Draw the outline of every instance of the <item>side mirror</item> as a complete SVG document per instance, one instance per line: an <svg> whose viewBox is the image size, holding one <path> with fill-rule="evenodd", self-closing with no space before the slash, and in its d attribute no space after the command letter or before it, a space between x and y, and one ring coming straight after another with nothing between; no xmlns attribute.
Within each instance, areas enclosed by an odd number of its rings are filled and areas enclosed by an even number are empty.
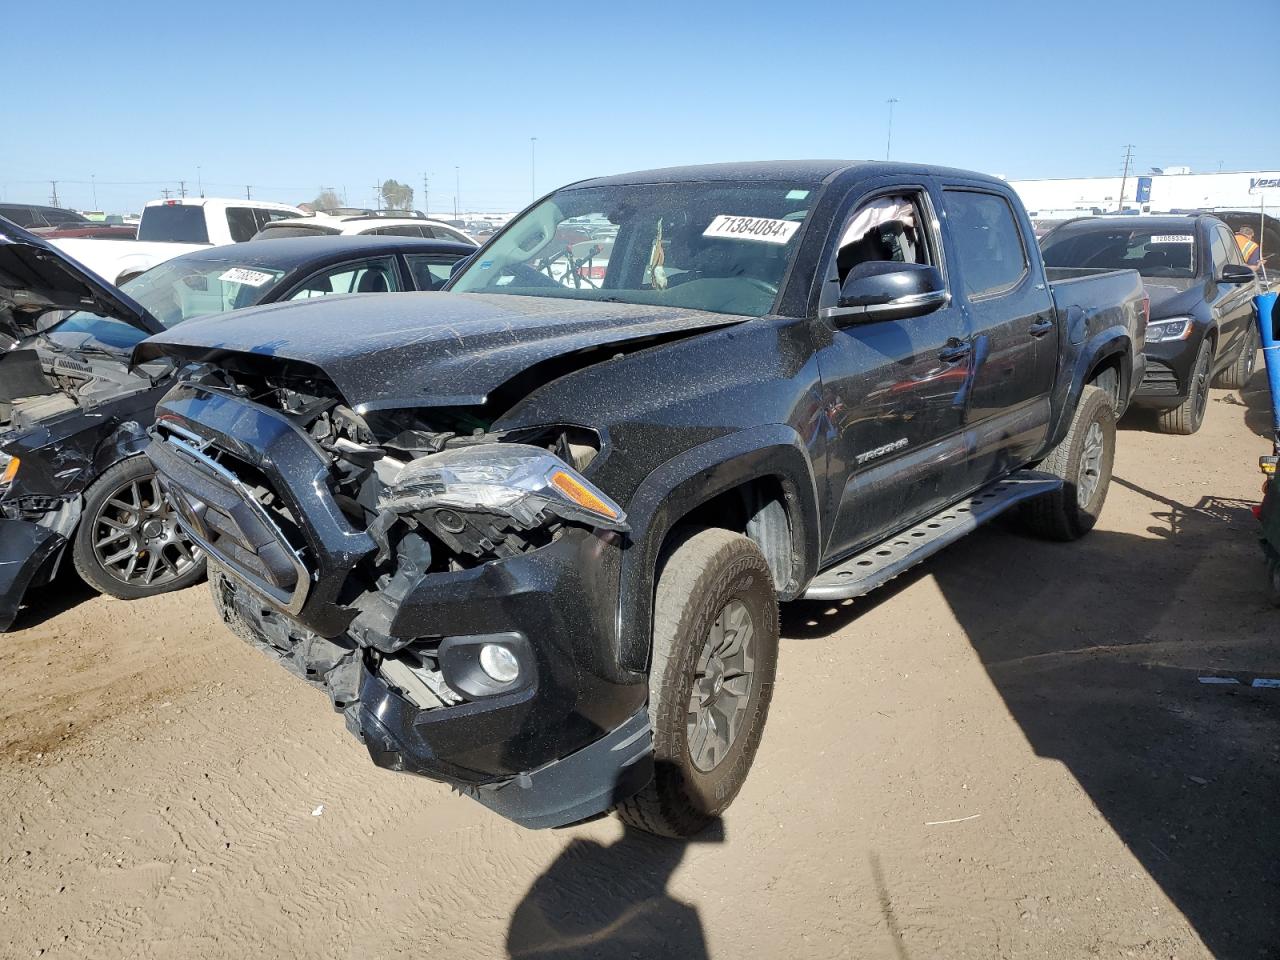
<svg viewBox="0 0 1280 960"><path fill-rule="evenodd" d="M473 261L475 254L471 254L456 261L450 267L449 279L451 280L455 277Z"/></svg>
<svg viewBox="0 0 1280 960"><path fill-rule="evenodd" d="M1219 282L1226 283L1246 283L1255 279L1256 275L1253 269L1245 265L1228 263L1223 267Z"/></svg>
<svg viewBox="0 0 1280 960"><path fill-rule="evenodd" d="M837 306L821 310L821 318L835 321L838 325L908 318L925 315L945 305L950 299L940 272L935 266L887 261L873 261L858 264L852 269L842 285Z"/></svg>

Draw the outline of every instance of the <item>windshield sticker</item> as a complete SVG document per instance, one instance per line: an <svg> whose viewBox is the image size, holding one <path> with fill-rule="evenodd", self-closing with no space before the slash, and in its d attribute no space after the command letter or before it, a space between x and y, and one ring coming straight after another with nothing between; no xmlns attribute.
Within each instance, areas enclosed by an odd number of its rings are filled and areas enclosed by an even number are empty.
<svg viewBox="0 0 1280 960"><path fill-rule="evenodd" d="M785 199L788 200L802 200L807 198L810 192L809 190L793 189L787 193Z"/></svg>
<svg viewBox="0 0 1280 960"><path fill-rule="evenodd" d="M1151 239L1151 243L1170 243L1191 244L1193 241L1193 235L1178 234L1174 235L1153 235Z"/></svg>
<svg viewBox="0 0 1280 960"><path fill-rule="evenodd" d="M218 277L219 281L259 287L272 280L272 274L240 267L236 267L227 270Z"/></svg>
<svg viewBox="0 0 1280 960"><path fill-rule="evenodd" d="M785 220L727 215L718 215L703 232L704 237L747 240L777 244L786 244L799 228L799 223Z"/></svg>

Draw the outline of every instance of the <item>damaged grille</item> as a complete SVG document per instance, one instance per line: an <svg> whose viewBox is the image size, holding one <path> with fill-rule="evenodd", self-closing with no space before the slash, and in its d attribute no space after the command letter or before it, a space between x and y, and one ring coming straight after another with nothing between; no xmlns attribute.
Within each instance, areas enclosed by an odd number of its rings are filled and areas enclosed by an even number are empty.
<svg viewBox="0 0 1280 960"><path fill-rule="evenodd" d="M167 494L186 533L209 555L231 568L290 612L297 612L305 602L310 580L296 528L293 541L284 531L292 525L290 516L276 505L279 500L259 476L238 476L235 468L248 472L231 458L211 456L208 443L174 425L162 422L156 426L161 440L147 452L156 463Z"/></svg>

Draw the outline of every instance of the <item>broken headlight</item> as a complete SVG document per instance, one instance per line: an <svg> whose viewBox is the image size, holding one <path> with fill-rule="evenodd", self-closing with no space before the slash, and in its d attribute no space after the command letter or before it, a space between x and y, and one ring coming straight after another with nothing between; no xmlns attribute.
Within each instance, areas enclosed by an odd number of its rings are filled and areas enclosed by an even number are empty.
<svg viewBox="0 0 1280 960"><path fill-rule="evenodd" d="M388 486L380 500L380 507L417 519L453 550L474 556L511 556L546 541L547 528L563 520L603 530L627 531L625 512L610 498L571 466L543 448L523 444L495 443L447 450L410 461Z"/></svg>
<svg viewBox="0 0 1280 960"><path fill-rule="evenodd" d="M0 492L6 490L11 484L16 477L20 464L19 458L0 452Z"/></svg>

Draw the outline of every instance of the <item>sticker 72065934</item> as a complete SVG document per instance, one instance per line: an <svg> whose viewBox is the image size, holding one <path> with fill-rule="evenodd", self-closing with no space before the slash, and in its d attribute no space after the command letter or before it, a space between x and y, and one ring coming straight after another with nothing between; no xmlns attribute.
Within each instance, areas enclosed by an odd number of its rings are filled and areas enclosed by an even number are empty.
<svg viewBox="0 0 1280 960"><path fill-rule="evenodd" d="M800 226L799 222L777 219L728 215L717 215L703 233L703 237L748 240L782 245L788 242Z"/></svg>
<svg viewBox="0 0 1280 960"><path fill-rule="evenodd" d="M1152 243L1172 243L1189 244L1193 243L1193 236L1184 234L1171 234L1169 235L1154 235L1150 238Z"/></svg>

